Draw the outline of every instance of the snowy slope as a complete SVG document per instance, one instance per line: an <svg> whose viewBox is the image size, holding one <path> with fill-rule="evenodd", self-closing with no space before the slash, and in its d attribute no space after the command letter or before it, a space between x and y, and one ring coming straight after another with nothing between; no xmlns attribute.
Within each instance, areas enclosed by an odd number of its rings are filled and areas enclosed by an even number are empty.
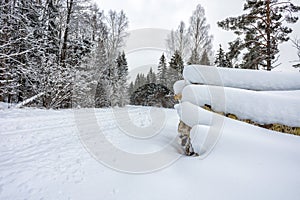
<svg viewBox="0 0 300 200"><path fill-rule="evenodd" d="M246 89L267 91L270 90L300 90L300 73L290 72L280 72L255 70L239 69L213 67L209 66L195 65L185 66L183 74L185 80L194 83L209 85L215 85L229 87Z"/></svg>
<svg viewBox="0 0 300 200"><path fill-rule="evenodd" d="M99 199L122 199L126 200L137 199L143 200L166 199L178 200L189 199L226 199L230 200L251 199L279 199L299 199L300 193L299 189L300 179L300 137L273 132L256 127L233 120L224 118L224 122L221 137L212 152L203 160L193 157L182 157L168 167L152 173L139 174L122 173L111 169L96 161L79 140L79 135L74 116L74 111L70 110L55 111L51 110L25 109L15 109L11 110L0 110L0 199L7 200L32 199L84 199L88 200ZM99 109L94 112L98 122L100 123L106 137L116 146L129 152L140 153L147 153L159 150L176 138L178 118L175 110L162 109L166 116L166 120L160 133L146 140L137 140L123 133L116 123L111 109ZM137 107L132 107L129 112L131 121L138 126L143 127L152 123L149 113L149 108ZM169 154L180 155L179 146L175 145L168 149ZM210 126L203 126L204 131ZM87 117L82 116L82 120ZM113 151L110 156L114 156Z"/></svg>

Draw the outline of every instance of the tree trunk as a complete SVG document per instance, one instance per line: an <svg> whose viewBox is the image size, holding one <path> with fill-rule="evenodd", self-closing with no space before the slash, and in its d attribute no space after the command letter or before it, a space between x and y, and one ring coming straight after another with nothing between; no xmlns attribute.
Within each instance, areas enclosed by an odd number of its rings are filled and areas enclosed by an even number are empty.
<svg viewBox="0 0 300 200"><path fill-rule="evenodd" d="M73 4L73 0L71 0L69 1L71 2L67 1L67 13L66 26L63 39L63 44L61 54L61 61L62 67L65 67L65 62L67 50L67 43L68 37L69 27L71 16Z"/></svg>
<svg viewBox="0 0 300 200"><path fill-rule="evenodd" d="M270 8L270 0L266 0L266 24L267 22L266 27L267 43L267 71L271 71L271 34L270 36L271 32L270 28L271 24L270 13L271 13Z"/></svg>

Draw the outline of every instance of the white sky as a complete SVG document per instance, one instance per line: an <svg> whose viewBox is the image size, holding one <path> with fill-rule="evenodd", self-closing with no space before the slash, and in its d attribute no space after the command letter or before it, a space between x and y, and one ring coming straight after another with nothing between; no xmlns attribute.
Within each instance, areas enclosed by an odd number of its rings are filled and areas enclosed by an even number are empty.
<svg viewBox="0 0 300 200"><path fill-rule="evenodd" d="M213 43L215 52L218 48L219 44L222 44L223 48L227 51L227 44L237 37L232 32L223 30L217 26L217 22L231 16L236 16L242 13L243 5L246 0L229 0L227 1L223 0L216 1L218 0L94 0L99 5L100 9L105 11L106 14L110 9L119 11L124 10L129 20L129 30L134 30L144 28L156 28L172 30L178 27L180 21L184 21L188 25L190 17L198 4L201 4L205 9L207 21L211 28L210 32L214 37ZM280 62L282 65L276 70L291 70L290 66L294 63L289 62L297 59L296 50L292 46L290 42L281 45ZM294 30L291 35L292 37L296 36L300 37L300 19L296 25L291 26ZM137 61L132 61L134 56L132 54L129 59L129 65L137 65ZM158 63L158 58L153 58L153 63L149 63L149 58L145 64L151 64ZM298 2L298 0L294 0L294 2ZM297 14L300 18L300 13Z"/></svg>

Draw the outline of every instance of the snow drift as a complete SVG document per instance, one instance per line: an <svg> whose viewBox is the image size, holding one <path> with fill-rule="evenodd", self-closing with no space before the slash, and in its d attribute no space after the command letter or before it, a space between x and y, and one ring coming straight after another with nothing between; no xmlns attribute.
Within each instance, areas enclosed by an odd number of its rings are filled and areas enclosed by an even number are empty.
<svg viewBox="0 0 300 200"><path fill-rule="evenodd" d="M204 160L200 160L196 157L182 157L174 163L163 169L154 173L138 175L118 172L97 162L89 152L81 143L72 110L8 109L0 110L0 199L7 200L39 199L76 200L97 200L101 199L110 200L120 199L124 200L139 199L145 200L164 199L180 200L187 199L192 200L205 199L214 200L267 199L278 200L299 198L300 170L300 138L292 135L281 134L223 117L224 121L222 136L210 155ZM155 137L148 140L138 140L123 133L118 127L111 109L95 109L95 115L108 140L119 148L128 152L147 154L146 153L158 151L170 142L177 135L176 126L178 119L175 110L159 108L166 113L167 122L161 133ZM147 122L151 123L147 107L130 107L130 115L134 123L142 127ZM207 132L210 126L198 125L191 130L191 137L200 142L194 145L195 149L204 149ZM172 144L168 154L178 154L179 145ZM114 157L114 153L110 152L109 156ZM204 111L204 115L210 113ZM82 119L87 118L83 114Z"/></svg>

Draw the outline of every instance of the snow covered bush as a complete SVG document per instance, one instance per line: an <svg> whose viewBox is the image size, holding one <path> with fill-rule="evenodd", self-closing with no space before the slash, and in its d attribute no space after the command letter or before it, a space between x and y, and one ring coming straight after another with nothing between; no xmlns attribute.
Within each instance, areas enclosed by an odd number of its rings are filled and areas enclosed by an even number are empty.
<svg viewBox="0 0 300 200"><path fill-rule="evenodd" d="M166 87L160 84L151 83L140 87L133 93L130 99L132 105L155 106L158 107L172 108L174 106L175 102L173 98L173 92L171 91Z"/></svg>

